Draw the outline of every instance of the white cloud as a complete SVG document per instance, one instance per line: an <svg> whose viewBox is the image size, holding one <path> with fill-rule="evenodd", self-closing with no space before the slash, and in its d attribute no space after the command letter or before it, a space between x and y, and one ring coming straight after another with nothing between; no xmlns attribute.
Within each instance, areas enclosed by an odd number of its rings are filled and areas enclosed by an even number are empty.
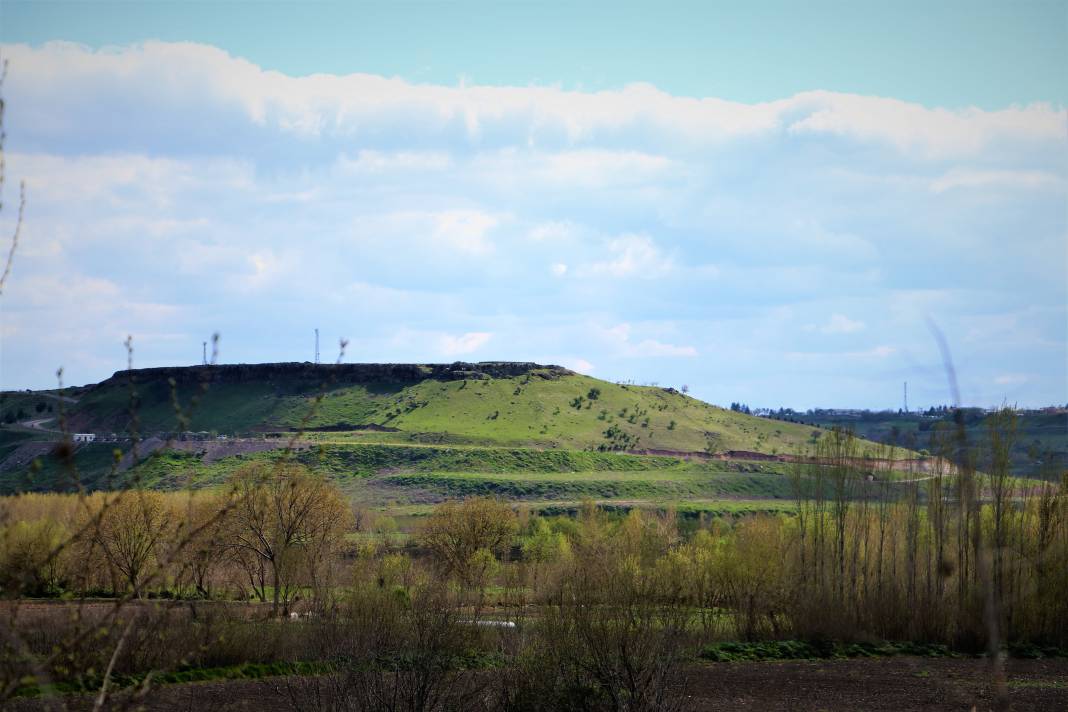
<svg viewBox="0 0 1068 712"><path fill-rule="evenodd" d="M193 345L152 352L160 363L198 357L202 336L221 329L230 353L249 361L304 358L309 306L323 332L354 336L352 356L367 360L422 360L503 345L502 357L580 353L606 377L744 386L766 402L802 404L813 389L835 406L866 395L863 386L924 364L932 347L925 319L942 323L962 367L961 381L993 388L996 377L1027 372L1019 398L1066 400L1065 387L1065 185L1066 116L1063 108L1039 104L991 111L928 108L891 99L816 91L758 104L672 96L646 84L593 93L550 87L433 86L368 75L288 77L203 45L154 43L97 51L74 45L7 46L8 176L28 182L28 218L4 309L4 333L3 374L13 384L39 384L41 343L66 346L86 369L114 363L117 333L155 334L145 352L188 330ZM890 346L867 342L846 353L815 353L829 334L871 334L875 323ZM817 314L826 320L798 330L800 314ZM10 227L10 211L3 211L0 236ZM802 353L784 365L782 353Z"/></svg>
<svg viewBox="0 0 1068 712"><path fill-rule="evenodd" d="M561 365L574 371L584 374L591 374L594 370L594 365L585 359L579 358L565 358L561 360Z"/></svg>
<svg viewBox="0 0 1068 712"><path fill-rule="evenodd" d="M886 358L898 352L895 347L884 345L879 345L867 351L854 354L858 356L865 357L869 356L877 358Z"/></svg>
<svg viewBox="0 0 1068 712"><path fill-rule="evenodd" d="M844 360L860 361L876 359L885 359L897 353L898 348L887 345L878 345L869 349L844 352L815 352L789 351L785 354L787 358L796 361L806 361L824 363L835 363Z"/></svg>
<svg viewBox="0 0 1068 712"><path fill-rule="evenodd" d="M529 238L536 242L545 242L565 240L573 234L574 226L566 222L551 221L538 224L531 229L528 233Z"/></svg>
<svg viewBox="0 0 1068 712"><path fill-rule="evenodd" d="M453 164L450 154L440 151L417 152L409 151L390 152L371 150L361 150L354 159L343 153L337 159L337 169L344 174L372 174L393 171L421 172L426 171L443 171L449 169Z"/></svg>
<svg viewBox="0 0 1068 712"><path fill-rule="evenodd" d="M887 142L902 152L932 159L975 154L994 141L1006 139L1051 140L1059 133L1063 136L1066 126L1065 113L1047 104L1037 104L994 111L985 111L975 108L956 110L929 108L895 99L818 91L798 94L787 102L794 111L802 114L801 118L789 122L787 131L794 134L837 134L861 140L874 140Z"/></svg>
<svg viewBox="0 0 1068 712"><path fill-rule="evenodd" d="M250 290L259 290L268 286L288 271L287 267L289 263L270 249L260 249L244 257L247 267L246 272L238 278L238 282L243 289Z"/></svg>
<svg viewBox="0 0 1068 712"><path fill-rule="evenodd" d="M683 152L696 147L712 147L731 139L784 133L788 136L836 136L882 143L922 158L973 155L997 141L1062 141L1066 128L1065 112L1043 103L994 111L929 108L894 99L813 90L771 103L746 104L714 98L675 97L644 83L593 93L546 87L430 86L367 74L290 76L261 68L209 45L151 41L135 46L98 50L56 41L40 46L4 45L4 53L19 71L10 74L12 105L28 100L39 107L27 118L42 135L76 132L79 122L98 113L101 106L130 107L130 96L140 97L134 111L113 114L138 129L127 140L183 122L192 138L212 138L192 120L210 113L254 127L284 132L302 141L329 137L349 142L374 135L403 135L418 125L423 138L436 136L473 145L501 142L538 147L592 145L626 136L642 136L662 150ZM592 176L584 154L564 154L561 159L547 159L568 179L586 180ZM191 112L151 126L141 112L157 110L162 120L177 109ZM666 168L663 157L651 159L655 170ZM605 170L606 163L598 157L594 174ZM640 154L632 145L625 152Z"/></svg>
<svg viewBox="0 0 1068 712"><path fill-rule="evenodd" d="M64 251L62 243L56 239L40 239L35 235L32 227L24 226L21 236L23 241L18 250L20 258L28 257L53 259L61 256Z"/></svg>
<svg viewBox="0 0 1068 712"><path fill-rule="evenodd" d="M695 347L691 346L680 346L664 343L651 339L646 339L629 348L628 355L635 357L696 357L698 353Z"/></svg>
<svg viewBox="0 0 1068 712"><path fill-rule="evenodd" d="M492 334L487 332L470 332L457 336L446 334L440 336L438 340L438 352L448 357L470 354L479 350L492 338Z"/></svg>
<svg viewBox="0 0 1068 712"><path fill-rule="evenodd" d="M864 322L857 320L852 320L841 314L833 314L830 318L827 323L820 327L820 331L825 334L841 334L854 333L863 330L865 326Z"/></svg>
<svg viewBox="0 0 1068 712"><path fill-rule="evenodd" d="M495 247L489 236L508 217L502 213L494 213L473 209L449 209L429 211L401 210L391 211L373 204L364 206L360 214L352 218L353 235L363 251L373 247L386 250L391 257L396 257L398 248L413 250L412 254L423 254L429 249L438 256L485 257L494 252Z"/></svg>
<svg viewBox="0 0 1068 712"><path fill-rule="evenodd" d="M611 185L642 183L655 180L672 168L673 162L665 157L630 151L584 150L552 153L545 156L543 168L545 180L578 189Z"/></svg>
<svg viewBox="0 0 1068 712"><path fill-rule="evenodd" d="M822 256L871 262L879 259L879 251L870 240L855 234L832 231L810 219L794 219L790 236L790 246L797 250L814 252Z"/></svg>
<svg viewBox="0 0 1068 712"><path fill-rule="evenodd" d="M889 313L898 324L921 323L935 315L944 314L957 308L968 300L968 295L961 294L955 290L942 287L933 287L929 288L912 288L891 290L885 295Z"/></svg>
<svg viewBox="0 0 1068 712"><path fill-rule="evenodd" d="M949 171L930 183L930 190L936 194L959 188L984 188L1030 190L1056 189L1063 191L1066 183L1063 178L1045 171L981 170L973 170L958 168Z"/></svg>
<svg viewBox="0 0 1068 712"><path fill-rule="evenodd" d="M113 280L71 274L61 275L34 275L12 280L10 287L12 294L11 298L17 299L25 305L31 305L35 307L52 307L61 309L84 310L100 309L110 305L119 306L126 296L121 288Z"/></svg>
<svg viewBox="0 0 1068 712"><path fill-rule="evenodd" d="M647 338L635 343L631 340L632 328L629 323L624 322L601 331L605 340L613 345L617 355L633 358L652 357L692 357L697 356L697 348L687 345L676 345L659 341L655 339Z"/></svg>
<svg viewBox="0 0 1068 712"><path fill-rule="evenodd" d="M182 328L188 312L185 307L149 299L109 279L84 276L70 271L64 264L53 262L49 273L25 273L26 263L15 263L11 280L5 287L2 327L4 338L0 352L5 362L0 374L2 388L20 388L18 372L8 366L7 359L20 357L29 360L37 383L46 387L55 387L54 375L57 367L65 367L65 384L78 384L100 379L125 366L125 353L122 344L127 335L134 335L138 360L142 352L154 353L152 345L165 342L172 347L183 338ZM155 354L144 365L154 365Z"/></svg>
<svg viewBox="0 0 1068 712"><path fill-rule="evenodd" d="M654 279L662 276L671 270L673 266L671 259L665 256L653 240L645 235L625 235L609 240L605 247L611 258L595 262L588 268L591 274L604 274L617 278L635 276L645 279Z"/></svg>
<svg viewBox="0 0 1068 712"><path fill-rule="evenodd" d="M179 190L197 187L208 181L218 189L235 190L249 190L255 187L253 167L243 160L220 157L190 159L149 156L137 153L72 155L68 156L39 153L13 152L6 157L12 169L17 168L25 178L27 189L36 199L64 203L90 203L102 200L111 202L120 197L130 204L150 203L153 208L167 208L173 205L170 196Z"/></svg>
<svg viewBox="0 0 1068 712"><path fill-rule="evenodd" d="M435 241L458 251L475 255L484 255L492 251L493 245L487 240L487 233L499 224L498 218L487 213L471 210L452 210L439 213L434 217L434 237Z"/></svg>
<svg viewBox="0 0 1068 712"><path fill-rule="evenodd" d="M998 375L994 378L994 383L997 385L1020 385L1028 382L1031 378L1029 374L1019 373L1006 373Z"/></svg>

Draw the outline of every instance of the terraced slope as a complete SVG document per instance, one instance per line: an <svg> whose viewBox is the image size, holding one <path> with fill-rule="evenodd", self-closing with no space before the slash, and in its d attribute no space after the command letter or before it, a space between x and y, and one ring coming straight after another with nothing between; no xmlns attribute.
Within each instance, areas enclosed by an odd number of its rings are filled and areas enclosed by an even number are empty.
<svg viewBox="0 0 1068 712"><path fill-rule="evenodd" d="M301 460L337 481L358 500L417 504L473 494L495 494L511 499L561 504L584 498L676 502L722 498L783 498L789 495L784 463L753 463L752 453L785 454L812 443L823 432L800 424L761 419L710 405L670 389L610 383L556 367L525 363L458 363L445 365L359 364L336 366L294 364L148 369L119 373L104 382L63 395L51 394L47 400L73 431L98 433L99 442L78 445L68 459L60 448L47 455L50 422L31 429L26 422L3 431L0 492L66 490L75 487L69 465L76 464L78 484L91 489L143 485L164 489L213 486L248 459L277 457L279 447L296 437ZM142 455L168 440L173 446L140 463L115 459L115 448L128 449L123 432L137 432ZM36 394L22 394L8 402L37 413ZM712 452L748 462L705 461Z"/></svg>
<svg viewBox="0 0 1068 712"><path fill-rule="evenodd" d="M391 511L430 504L450 498L491 495L539 509L575 509L586 499L619 506L691 507L695 511L721 511L743 501L747 512L755 501L763 501L761 511L786 505L793 497L786 464L761 462L689 461L672 457L577 451L465 446L366 444L334 444L326 446L304 445L294 455L300 461L333 480L357 502ZM268 461L283 456L279 451L263 451L214 459L194 443L185 443L177 450L160 452L122 477L153 488L168 490L222 485L231 471L250 461Z"/></svg>

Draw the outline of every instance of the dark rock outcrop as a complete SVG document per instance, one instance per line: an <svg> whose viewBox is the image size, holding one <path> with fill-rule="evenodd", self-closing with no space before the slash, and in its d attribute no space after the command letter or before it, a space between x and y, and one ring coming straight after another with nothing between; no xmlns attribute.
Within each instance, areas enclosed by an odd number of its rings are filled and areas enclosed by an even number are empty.
<svg viewBox="0 0 1068 712"><path fill-rule="evenodd" d="M430 379L446 381L453 380L515 377L533 373L550 378L573 374L568 369L553 365L544 365L528 362L457 362L449 364L383 364L367 363L345 364L315 364L308 362L284 362L282 363L203 365L184 367L163 367L119 371L95 387L125 385L132 378L135 383L168 382L171 378L179 385L195 383L218 384L224 383L269 382L273 380L305 381L311 384L330 383L334 385L376 383L408 384Z"/></svg>

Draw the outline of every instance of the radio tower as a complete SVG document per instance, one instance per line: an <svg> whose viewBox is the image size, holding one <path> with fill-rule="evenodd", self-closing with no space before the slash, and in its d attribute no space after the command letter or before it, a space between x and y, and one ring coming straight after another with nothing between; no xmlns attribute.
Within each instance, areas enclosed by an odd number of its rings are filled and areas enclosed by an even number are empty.
<svg viewBox="0 0 1068 712"><path fill-rule="evenodd" d="M317 327L315 330L315 364L320 364L319 343L319 331Z"/></svg>
<svg viewBox="0 0 1068 712"><path fill-rule="evenodd" d="M203 365L207 365L206 349L206 341L205 341L203 342L202 343L202 363Z"/></svg>
<svg viewBox="0 0 1068 712"><path fill-rule="evenodd" d="M908 406L907 395L907 380L904 384L904 412L907 413L909 412Z"/></svg>

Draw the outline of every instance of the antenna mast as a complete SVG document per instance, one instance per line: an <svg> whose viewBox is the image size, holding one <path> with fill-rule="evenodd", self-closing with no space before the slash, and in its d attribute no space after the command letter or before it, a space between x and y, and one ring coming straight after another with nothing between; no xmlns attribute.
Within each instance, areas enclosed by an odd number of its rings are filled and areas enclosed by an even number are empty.
<svg viewBox="0 0 1068 712"><path fill-rule="evenodd" d="M319 339L319 331L317 327L315 330L315 364L320 364Z"/></svg>
<svg viewBox="0 0 1068 712"><path fill-rule="evenodd" d="M202 361L203 365L207 365L206 350L206 341L205 341L203 342L202 343Z"/></svg>
<svg viewBox="0 0 1068 712"><path fill-rule="evenodd" d="M907 396L907 380L904 383L904 412L907 413L909 412Z"/></svg>

